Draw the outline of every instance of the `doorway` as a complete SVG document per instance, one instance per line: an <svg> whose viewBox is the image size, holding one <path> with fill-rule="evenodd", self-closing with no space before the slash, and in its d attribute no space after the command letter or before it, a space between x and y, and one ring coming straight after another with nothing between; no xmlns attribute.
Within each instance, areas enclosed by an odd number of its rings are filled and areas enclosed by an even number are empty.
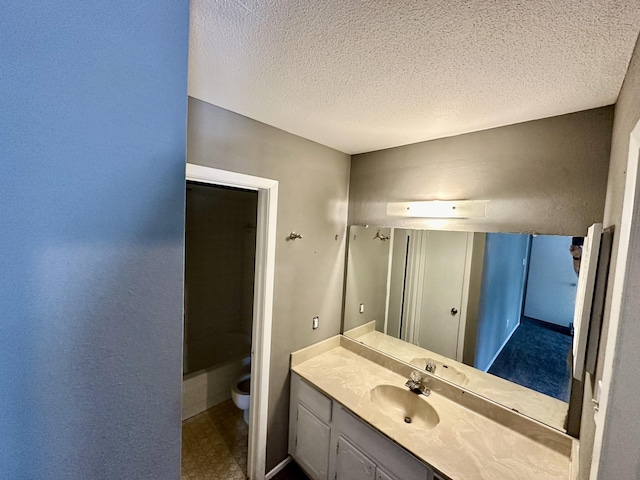
<svg viewBox="0 0 640 480"><path fill-rule="evenodd" d="M484 340L482 346L476 348L476 360L481 361L480 367L491 374L568 403L570 394L572 329L576 300L578 276L573 264L571 250L573 238L567 236L488 233L486 237L484 264L484 275L481 293L479 337ZM487 345L494 347L488 350Z"/></svg>
<svg viewBox="0 0 640 480"><path fill-rule="evenodd" d="M253 319L253 292L255 272L255 242L257 211L257 191L186 181L184 313L182 408L182 476L187 478L210 477L230 479L247 477L248 422L250 397L250 372L251 335Z"/></svg>
<svg viewBox="0 0 640 480"><path fill-rule="evenodd" d="M448 358L462 362L466 323L470 264L473 246L473 234L466 232L394 229L391 264L387 333Z"/></svg>
<svg viewBox="0 0 640 480"><path fill-rule="evenodd" d="M246 190L257 193L257 214L255 226L255 272L253 280L253 294L250 363L251 384L248 428L247 477L253 480L265 479L266 442L269 372L275 255L275 241L278 191L278 181L210 168L191 164L186 165L186 180L204 187L227 187ZM211 444L211 450L216 449Z"/></svg>

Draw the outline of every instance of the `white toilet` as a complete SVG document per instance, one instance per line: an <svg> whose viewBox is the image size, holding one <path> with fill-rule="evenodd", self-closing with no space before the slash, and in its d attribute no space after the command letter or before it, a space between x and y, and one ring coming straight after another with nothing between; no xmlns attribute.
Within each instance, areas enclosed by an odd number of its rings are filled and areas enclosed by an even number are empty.
<svg viewBox="0 0 640 480"><path fill-rule="evenodd" d="M250 391L250 381L251 375L250 373L246 373L236 379L236 381L232 384L231 395L234 404L240 409L244 411L243 417L246 424L249 424Z"/></svg>

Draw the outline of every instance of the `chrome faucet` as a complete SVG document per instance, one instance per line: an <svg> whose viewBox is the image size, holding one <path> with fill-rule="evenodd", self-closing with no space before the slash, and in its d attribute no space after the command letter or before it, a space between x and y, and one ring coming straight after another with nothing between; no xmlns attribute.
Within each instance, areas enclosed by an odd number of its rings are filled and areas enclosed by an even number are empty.
<svg viewBox="0 0 640 480"><path fill-rule="evenodd" d="M413 392L417 394L421 394L427 396L429 396L431 392L427 385L423 383L423 379L418 371L413 371L410 376L410 379L406 382L405 386L406 386Z"/></svg>
<svg viewBox="0 0 640 480"><path fill-rule="evenodd" d="M430 373L435 373L436 369L436 364L434 360L430 358L428 358L427 361L425 368L426 371Z"/></svg>

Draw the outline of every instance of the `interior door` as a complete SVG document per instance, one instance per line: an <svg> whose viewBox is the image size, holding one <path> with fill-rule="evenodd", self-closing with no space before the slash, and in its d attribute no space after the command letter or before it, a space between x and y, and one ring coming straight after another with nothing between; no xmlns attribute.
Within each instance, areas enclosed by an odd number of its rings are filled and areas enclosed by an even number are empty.
<svg viewBox="0 0 640 480"><path fill-rule="evenodd" d="M417 345L450 358L458 358L458 349L463 347L458 342L461 314L467 252L468 233L464 232L436 231L426 231L427 238L422 250L424 264L422 288L422 297L419 303L419 317L416 323L417 335Z"/></svg>

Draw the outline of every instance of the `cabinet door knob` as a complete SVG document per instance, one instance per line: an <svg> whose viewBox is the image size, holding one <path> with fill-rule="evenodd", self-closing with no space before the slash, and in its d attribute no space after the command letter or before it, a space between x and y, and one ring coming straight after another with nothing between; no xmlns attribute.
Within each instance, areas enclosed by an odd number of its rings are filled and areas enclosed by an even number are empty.
<svg viewBox="0 0 640 480"><path fill-rule="evenodd" d="M454 316L458 313L458 311L454 306L451 310L451 315Z"/></svg>

